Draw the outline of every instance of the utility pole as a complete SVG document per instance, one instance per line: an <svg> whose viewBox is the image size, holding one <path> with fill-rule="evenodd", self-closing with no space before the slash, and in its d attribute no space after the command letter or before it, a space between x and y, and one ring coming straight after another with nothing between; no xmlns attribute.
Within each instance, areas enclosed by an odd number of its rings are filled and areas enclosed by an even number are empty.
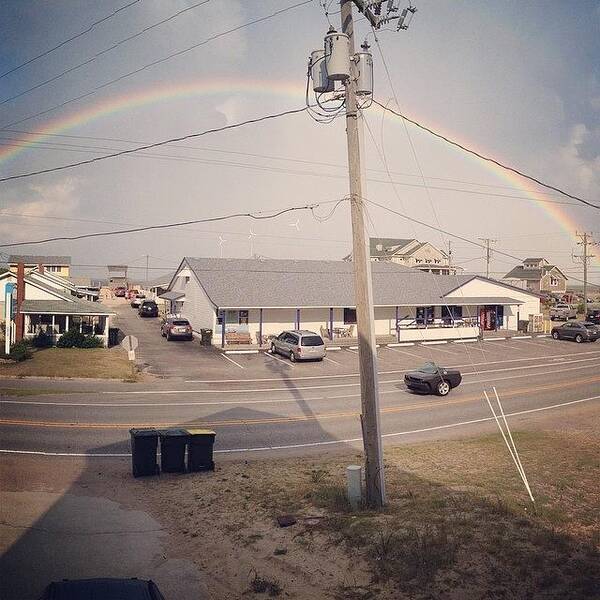
<svg viewBox="0 0 600 600"><path fill-rule="evenodd" d="M452 257L451 240L449 239L447 243L448 245L448 274L453 274L451 273L452 267Z"/></svg>
<svg viewBox="0 0 600 600"><path fill-rule="evenodd" d="M496 239L484 238L477 238L481 241L485 243L486 247L486 278L489 278L490 266L491 255L490 244L498 242Z"/></svg>
<svg viewBox="0 0 600 600"><path fill-rule="evenodd" d="M576 231L576 236L582 240L576 243L583 248L583 253L580 255L573 255L573 259L576 259L583 263L583 294L584 298L583 302L584 306L584 319L586 318L587 312L587 300L588 296L587 291L588 269L588 263L595 255L589 254L588 247L598 245L598 242L589 241L592 235L586 232L580 233Z"/></svg>
<svg viewBox="0 0 600 600"><path fill-rule="evenodd" d="M146 279L145 284L146 282L146 288L147 288L149 280L149 255L146 255Z"/></svg>
<svg viewBox="0 0 600 600"><path fill-rule="evenodd" d="M341 0L341 16L342 32L348 36L350 59L350 76L345 83L345 98L347 145L348 155L350 199L352 227L354 276L361 392L361 420L365 458L366 501L369 506L380 509L385 503L385 486L379 404L377 364L370 256L367 253L364 212L364 202L362 192L359 117L356 92L357 73L354 58L354 36L352 10L353 0Z"/></svg>

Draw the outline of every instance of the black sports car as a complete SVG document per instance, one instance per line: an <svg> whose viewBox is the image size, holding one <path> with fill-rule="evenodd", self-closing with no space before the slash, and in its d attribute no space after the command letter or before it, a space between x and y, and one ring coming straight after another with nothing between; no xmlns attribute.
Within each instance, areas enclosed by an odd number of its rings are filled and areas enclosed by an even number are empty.
<svg viewBox="0 0 600 600"><path fill-rule="evenodd" d="M462 379L461 373L456 369L449 369L439 366L432 362L428 362L416 370L410 372L405 375L404 380L407 387L411 390L427 393L434 393L441 396L447 395L451 389L456 387L461 383Z"/></svg>

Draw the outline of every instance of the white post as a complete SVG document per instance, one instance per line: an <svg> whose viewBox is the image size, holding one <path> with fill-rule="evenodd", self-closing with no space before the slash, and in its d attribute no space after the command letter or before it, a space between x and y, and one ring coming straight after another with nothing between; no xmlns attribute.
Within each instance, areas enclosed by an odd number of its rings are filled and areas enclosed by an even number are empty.
<svg viewBox="0 0 600 600"><path fill-rule="evenodd" d="M110 318L109 316L105 316L104 339L104 346L108 348L109 340L109 330Z"/></svg>
<svg viewBox="0 0 600 600"><path fill-rule="evenodd" d="M348 500L352 509L355 510L362 504L362 467L358 465L351 465L346 468L347 482L347 492Z"/></svg>

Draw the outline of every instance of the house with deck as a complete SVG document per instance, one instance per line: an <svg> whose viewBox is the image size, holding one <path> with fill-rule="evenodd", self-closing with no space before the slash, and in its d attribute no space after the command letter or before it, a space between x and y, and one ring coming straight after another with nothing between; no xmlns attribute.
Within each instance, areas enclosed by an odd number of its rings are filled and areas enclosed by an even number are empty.
<svg viewBox="0 0 600 600"><path fill-rule="evenodd" d="M523 264L515 267L502 278L507 282L513 285L538 293L547 293L561 295L566 292L568 277L557 266L550 264L545 258L528 258L523 261Z"/></svg>
<svg viewBox="0 0 600 600"><path fill-rule="evenodd" d="M357 334L352 262L341 261L195 258L185 257L170 281L168 290L160 296L169 304L171 313L187 318L196 332L206 327L214 332L213 343L224 346L241 340L264 346L269 337L287 329L307 329L319 332L328 339L351 338ZM476 338L484 331L503 329L517 329L518 322L540 312L540 298L537 294L480 276L452 275L436 275L389 262L375 262L371 264L376 335L389 341L409 341Z"/></svg>
<svg viewBox="0 0 600 600"><path fill-rule="evenodd" d="M70 277L71 256L54 256L32 255L11 255L8 260L9 270L16 274L18 264L23 262L26 273L33 269L42 269L48 273L52 273L61 277L66 278Z"/></svg>

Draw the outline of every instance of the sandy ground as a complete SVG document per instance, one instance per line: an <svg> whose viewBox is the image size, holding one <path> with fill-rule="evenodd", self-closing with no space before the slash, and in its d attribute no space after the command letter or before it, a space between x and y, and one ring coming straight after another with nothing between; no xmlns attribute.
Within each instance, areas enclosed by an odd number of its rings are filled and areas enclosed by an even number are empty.
<svg viewBox="0 0 600 600"><path fill-rule="evenodd" d="M390 504L383 516L366 511L351 514L338 497L346 464L361 463L359 454L324 454L317 458L258 459L221 462L215 472L132 479L128 460L77 459L2 456L2 516L3 576L8 559L23 561L20 576L37 589L42 577L61 578L61 567L71 576L107 575L152 577L170 600L265 598L269 593L253 591L252 580L258 577L273 584L281 597L311 600L327 598L564 598L593 598L588 588L573 588L568 596L555 580L577 577L576 565L584 565L588 574L600 541L597 480L600 473L599 413L595 405L565 414L559 426L538 418L528 432L515 435L538 503L536 516L498 435L475 439L428 443L385 450ZM384 542L383 531L402 532L443 523L452 525L451 537L461 543L441 547L458 556L450 568L439 556L440 571L426 582L400 581L393 573L385 575L378 561L394 563L382 545L365 544L365 535ZM527 572L508 582L504 564L519 574L518 566L509 562L521 549L527 550ZM553 572L530 585L547 587L532 595L526 574L548 570ZM279 527L276 517L290 513L298 520L290 527ZM30 563L37 558L49 561L50 567L39 569ZM569 565L570 571L561 571L556 561ZM504 580L500 587L493 578Z"/></svg>

